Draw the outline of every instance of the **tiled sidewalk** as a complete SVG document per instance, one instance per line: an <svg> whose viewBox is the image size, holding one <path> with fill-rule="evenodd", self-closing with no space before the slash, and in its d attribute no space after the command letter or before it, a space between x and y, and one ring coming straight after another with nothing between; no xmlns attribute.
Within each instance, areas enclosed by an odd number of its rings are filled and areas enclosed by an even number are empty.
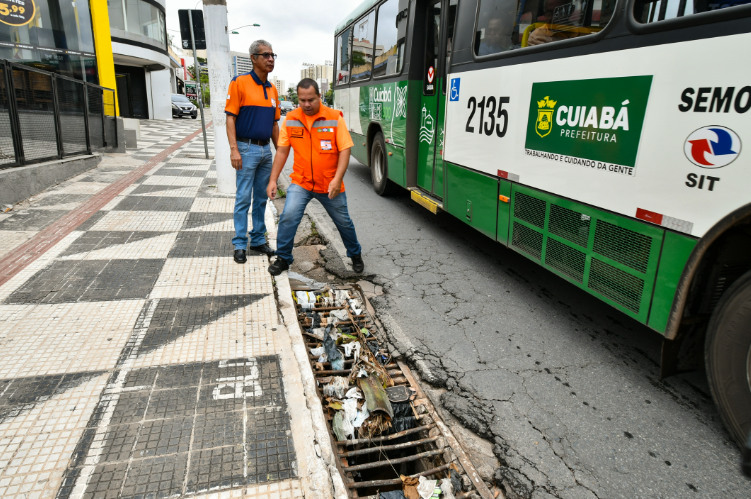
<svg viewBox="0 0 751 499"><path fill-rule="evenodd" d="M98 168L40 194L0 218L0 498L130 498L192 496L290 498L303 495L298 477L298 459L293 441L280 352L284 344L276 334L278 315L266 256L250 256L244 266L232 260L233 198L217 194L214 162L204 159L200 133L111 197L100 210L88 215L81 210L128 176L164 150L200 129L200 121L167 122L143 121L139 150L106 157Z"/></svg>

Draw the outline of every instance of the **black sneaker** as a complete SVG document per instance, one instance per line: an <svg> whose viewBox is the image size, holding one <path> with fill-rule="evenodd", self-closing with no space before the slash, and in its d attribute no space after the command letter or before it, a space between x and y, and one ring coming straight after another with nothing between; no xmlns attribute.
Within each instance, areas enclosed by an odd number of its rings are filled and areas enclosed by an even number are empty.
<svg viewBox="0 0 751 499"><path fill-rule="evenodd" d="M361 255L359 255L351 257L353 271L357 273L362 273L364 270L364 263L362 258Z"/></svg>
<svg viewBox="0 0 751 499"><path fill-rule="evenodd" d="M234 254L234 261L239 264L245 264L247 260L246 255L246 251L242 249L235 249Z"/></svg>
<svg viewBox="0 0 751 499"><path fill-rule="evenodd" d="M265 254L270 257L271 256L275 255L275 251L267 244L269 243L264 243L263 245L255 246L250 246L249 249L250 250L261 253Z"/></svg>
<svg viewBox="0 0 751 499"><path fill-rule="evenodd" d="M273 263L271 263L268 269L269 273L273 276L278 276L284 271L289 270L289 263L285 259L281 257L277 257Z"/></svg>

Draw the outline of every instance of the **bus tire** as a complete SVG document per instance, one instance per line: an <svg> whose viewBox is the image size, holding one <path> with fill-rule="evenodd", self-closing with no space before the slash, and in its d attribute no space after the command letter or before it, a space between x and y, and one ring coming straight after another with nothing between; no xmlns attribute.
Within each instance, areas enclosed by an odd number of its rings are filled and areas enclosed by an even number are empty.
<svg viewBox="0 0 751 499"><path fill-rule="evenodd" d="M708 381L713 396L727 429L739 445L743 445L751 431L751 271L741 276L726 292L722 297L711 317L705 342L705 361Z"/></svg>
<svg viewBox="0 0 751 499"><path fill-rule="evenodd" d="M374 190L378 195L383 196L393 193L395 187L388 178L388 156L383 135L380 131L374 137L370 158L371 172L371 176Z"/></svg>

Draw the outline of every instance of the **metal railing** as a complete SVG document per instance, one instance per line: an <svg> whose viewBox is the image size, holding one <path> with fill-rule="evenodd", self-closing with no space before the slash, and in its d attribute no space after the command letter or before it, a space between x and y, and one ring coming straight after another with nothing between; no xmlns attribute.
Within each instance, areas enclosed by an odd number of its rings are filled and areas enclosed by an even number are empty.
<svg viewBox="0 0 751 499"><path fill-rule="evenodd" d="M115 90L5 60L0 60L0 169L77 155L88 154L108 146L107 136L112 135L117 146L117 135L115 97ZM114 130L114 134L106 132L108 128Z"/></svg>

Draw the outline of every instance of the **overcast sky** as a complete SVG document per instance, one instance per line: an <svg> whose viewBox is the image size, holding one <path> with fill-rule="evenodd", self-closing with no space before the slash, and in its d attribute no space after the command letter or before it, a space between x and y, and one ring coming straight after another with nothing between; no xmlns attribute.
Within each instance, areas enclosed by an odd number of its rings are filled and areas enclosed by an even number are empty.
<svg viewBox="0 0 751 499"><path fill-rule="evenodd" d="M334 28L363 0L227 0L229 29L249 24L258 23L261 27L249 27L238 30L240 34L230 35L230 50L247 53L250 45L256 39L264 39L273 44L273 49L278 57L273 75L285 80L287 85L294 85L299 81L302 63L322 64L327 60L333 60L334 52ZM167 0L167 25L168 33L175 38L175 45L180 46L179 22L177 13L178 9L190 9L196 7L196 0ZM202 9L200 1L197 8Z"/></svg>

